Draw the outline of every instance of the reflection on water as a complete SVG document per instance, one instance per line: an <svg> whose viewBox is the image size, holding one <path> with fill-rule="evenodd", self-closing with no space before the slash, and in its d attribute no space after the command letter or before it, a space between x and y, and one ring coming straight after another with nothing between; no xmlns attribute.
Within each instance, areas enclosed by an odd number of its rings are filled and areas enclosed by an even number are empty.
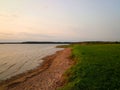
<svg viewBox="0 0 120 90"><path fill-rule="evenodd" d="M43 60L40 60L44 57L48 55L54 54L57 51L62 49L58 48L54 48L58 45L54 44L55 45L51 44L36 44L38 45L34 44L16 44L12 45L5 44L2 45L1 43L0 48L0 81L3 80L4 80L11 77L24 72L27 70L28 70L32 69L36 67L41 64Z"/></svg>

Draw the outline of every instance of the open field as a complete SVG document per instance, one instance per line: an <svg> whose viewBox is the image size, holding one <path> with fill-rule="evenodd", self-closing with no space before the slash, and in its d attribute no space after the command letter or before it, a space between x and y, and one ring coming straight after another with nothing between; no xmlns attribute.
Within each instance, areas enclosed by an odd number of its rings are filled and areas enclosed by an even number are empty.
<svg viewBox="0 0 120 90"><path fill-rule="evenodd" d="M75 65L65 73L65 75L66 83L64 87L60 88L60 90L120 90L120 44L98 44L92 45L94 44L82 45L77 44L79 45L74 45L70 48L72 48L72 54L71 56L75 62Z"/></svg>

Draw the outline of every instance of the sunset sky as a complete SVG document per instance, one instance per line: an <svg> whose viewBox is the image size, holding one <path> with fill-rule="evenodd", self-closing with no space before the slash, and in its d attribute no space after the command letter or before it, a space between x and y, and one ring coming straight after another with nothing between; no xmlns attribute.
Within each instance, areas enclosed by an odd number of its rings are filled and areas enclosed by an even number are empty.
<svg viewBox="0 0 120 90"><path fill-rule="evenodd" d="M119 40L120 42L120 0L0 0L0 40L1 42L6 41L84 41L105 40L112 41L112 40L116 41Z"/></svg>

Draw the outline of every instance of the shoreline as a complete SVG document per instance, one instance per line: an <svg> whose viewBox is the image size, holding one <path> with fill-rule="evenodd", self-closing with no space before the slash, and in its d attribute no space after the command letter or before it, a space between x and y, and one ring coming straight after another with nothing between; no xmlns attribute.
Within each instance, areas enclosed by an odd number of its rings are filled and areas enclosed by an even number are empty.
<svg viewBox="0 0 120 90"><path fill-rule="evenodd" d="M65 52L67 49L71 54L70 50L71 52L71 50L67 48L63 49L65 50L57 51L55 54L44 57L43 60L44 60L43 63L34 69L28 71L13 77L0 83L0 90L12 90L8 88L14 87L25 82L30 80L30 79L35 77L40 74L41 74L45 71L50 68L50 67L53 63L58 56L59 58L59 55L63 56L61 54ZM19 90L24 90L22 89L16 89ZM39 90L43 90L45 89L41 89ZM68 56L70 56L69 54ZM57 69L57 66L56 67ZM52 71L51 72L52 74Z"/></svg>

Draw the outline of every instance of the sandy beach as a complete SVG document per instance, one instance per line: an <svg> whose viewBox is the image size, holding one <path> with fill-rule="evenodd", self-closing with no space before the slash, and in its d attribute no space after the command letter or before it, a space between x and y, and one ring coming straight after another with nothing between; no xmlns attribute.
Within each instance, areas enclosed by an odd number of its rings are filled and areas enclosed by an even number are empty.
<svg viewBox="0 0 120 90"><path fill-rule="evenodd" d="M14 77L1 83L0 86L0 90L57 90L55 89L63 85L63 75L66 70L71 67L72 63L73 63L71 59L69 58L71 53L71 49L69 48L67 48L61 51L56 52L56 54L48 56L42 59L44 59L44 60L43 64L35 69L24 73Z"/></svg>

